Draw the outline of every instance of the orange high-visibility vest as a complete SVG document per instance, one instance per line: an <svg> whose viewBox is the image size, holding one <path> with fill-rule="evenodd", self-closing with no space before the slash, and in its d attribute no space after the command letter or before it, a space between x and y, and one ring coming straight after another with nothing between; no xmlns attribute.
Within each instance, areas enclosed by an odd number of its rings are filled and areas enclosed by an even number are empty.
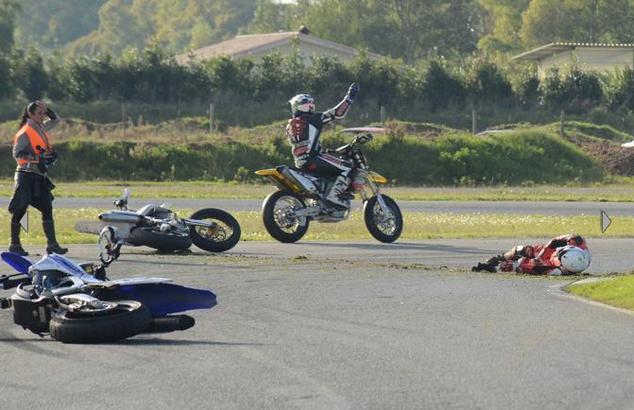
<svg viewBox="0 0 634 410"><path fill-rule="evenodd" d="M42 138L42 135L35 129L31 125L25 124L15 136L14 139L14 147L17 143L18 137L26 133L33 152L35 153L36 159L34 160L29 160L22 158L16 158L19 167L28 163L39 162L38 156L41 154L51 150L51 147L48 141L49 138L46 132L42 130L41 132L47 139Z"/></svg>

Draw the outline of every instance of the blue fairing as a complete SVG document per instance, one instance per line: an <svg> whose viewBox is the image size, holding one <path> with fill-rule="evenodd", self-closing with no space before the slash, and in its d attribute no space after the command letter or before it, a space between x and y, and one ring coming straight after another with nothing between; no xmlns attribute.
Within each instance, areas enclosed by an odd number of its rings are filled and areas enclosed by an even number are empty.
<svg viewBox="0 0 634 410"><path fill-rule="evenodd" d="M9 252L2 252L0 255L1 259L19 273L28 274L29 267L33 264L31 261L24 257L15 253Z"/></svg>
<svg viewBox="0 0 634 410"><path fill-rule="evenodd" d="M216 305L216 295L211 291L193 288L167 283L153 284L125 285L118 288L117 293L121 299L133 300L140 301L150 309L153 317L158 317L173 313L196 309L210 309Z"/></svg>

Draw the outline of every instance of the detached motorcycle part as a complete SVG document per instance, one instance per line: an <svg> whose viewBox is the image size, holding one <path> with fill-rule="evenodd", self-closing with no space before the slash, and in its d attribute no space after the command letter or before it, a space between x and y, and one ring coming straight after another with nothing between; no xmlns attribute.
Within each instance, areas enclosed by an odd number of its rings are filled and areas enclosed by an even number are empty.
<svg viewBox="0 0 634 410"><path fill-rule="evenodd" d="M262 214L263 216L263 222L266 229L273 238L283 243L293 243L301 239L307 231L309 226L309 218L296 215L296 211L300 209L305 208L305 204L300 196L288 190L282 190L271 193L264 201Z"/></svg>
<svg viewBox="0 0 634 410"><path fill-rule="evenodd" d="M239 241L241 234L241 229L239 223L231 214L219 209L208 208L199 210L191 215L190 219L209 223L214 226L202 226L196 225L194 221L184 220L190 230L190 236L193 244L202 249L211 252L222 252L233 248Z"/></svg>
<svg viewBox="0 0 634 410"><path fill-rule="evenodd" d="M95 314L85 307L74 311L64 310L53 315L50 320L49 331L53 338L64 343L95 343L116 341L136 335L143 332L149 328L152 318L149 309L138 301L115 301L115 306L111 309Z"/></svg>
<svg viewBox="0 0 634 410"><path fill-rule="evenodd" d="M403 230L403 218L399 207L393 199L386 195L380 194L385 206L380 205L378 196L373 196L364 203L364 218L367 229L374 238L384 243L391 243L398 239Z"/></svg>
<svg viewBox="0 0 634 410"><path fill-rule="evenodd" d="M165 252L188 249L192 245L192 240L189 234L174 232L164 232L148 227L138 227L131 230L129 239L126 241L138 246L146 246Z"/></svg>

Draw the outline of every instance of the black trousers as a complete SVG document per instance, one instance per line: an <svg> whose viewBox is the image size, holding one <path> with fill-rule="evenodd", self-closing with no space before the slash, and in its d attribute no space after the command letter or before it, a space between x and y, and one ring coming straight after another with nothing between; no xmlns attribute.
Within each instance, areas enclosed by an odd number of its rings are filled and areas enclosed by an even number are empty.
<svg viewBox="0 0 634 410"><path fill-rule="evenodd" d="M322 177L335 177L341 175L347 177L351 169L352 165L334 156L324 153L320 153L320 154L310 159L301 169Z"/></svg>
<svg viewBox="0 0 634 410"><path fill-rule="evenodd" d="M9 204L8 210L12 215L12 223L19 223L27 210L28 206L32 206L39 210L42 214L42 220L47 221L53 220L52 209L52 202L54 198L51 192L55 187L48 177L29 172L24 172L18 171L15 175L15 187L12 199Z"/></svg>

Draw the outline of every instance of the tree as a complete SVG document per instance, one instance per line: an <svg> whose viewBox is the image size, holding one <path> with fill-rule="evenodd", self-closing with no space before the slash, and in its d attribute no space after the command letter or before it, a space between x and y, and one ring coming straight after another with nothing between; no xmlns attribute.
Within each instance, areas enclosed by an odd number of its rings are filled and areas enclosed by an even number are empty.
<svg viewBox="0 0 634 410"><path fill-rule="evenodd" d="M509 104L512 100L513 94L512 88L510 83L506 77L497 66L488 61L475 60L465 78L465 89L467 98L472 109L472 131L475 135L477 128L477 111L485 104L495 104L500 106Z"/></svg>
<svg viewBox="0 0 634 410"><path fill-rule="evenodd" d="M13 92L13 88L12 83L10 77L10 61L4 56L0 55L0 98L10 96Z"/></svg>
<svg viewBox="0 0 634 410"><path fill-rule="evenodd" d="M0 57L6 57L12 48L14 43L14 34L16 17L20 13L21 8L17 1L13 0L0 0Z"/></svg>
<svg viewBox="0 0 634 410"><path fill-rule="evenodd" d="M20 45L35 45L43 52L47 52L53 48L62 47L68 43L89 33L98 27L98 11L107 0L30 0L21 2L22 12L18 19L16 37Z"/></svg>
<svg viewBox="0 0 634 410"><path fill-rule="evenodd" d="M257 0L257 6L254 12L254 17L248 28L248 32L253 33L268 33L282 31L289 31L296 28L291 27L291 13L294 9L293 5L288 3L276 3L271 0Z"/></svg>
<svg viewBox="0 0 634 410"><path fill-rule="evenodd" d="M487 14L485 33L481 37L478 42L478 48L487 53L506 53L520 51L521 45L519 31L522 25L522 14L528 6L531 0L478 0L478 2Z"/></svg>
<svg viewBox="0 0 634 410"><path fill-rule="evenodd" d="M523 22L520 34L523 44L527 47L533 47L557 41L580 42L634 42L634 6L631 0L532 0L529 6L523 15Z"/></svg>
<svg viewBox="0 0 634 410"><path fill-rule="evenodd" d="M12 63L13 81L17 88L21 90L29 101L41 99L44 95L48 88L48 74L45 70L43 60L40 54L35 48L32 47L26 52L20 49L15 49L12 55Z"/></svg>
<svg viewBox="0 0 634 410"><path fill-rule="evenodd" d="M444 61L434 60L430 64L423 78L422 87L422 94L424 99L429 105L432 111L447 107L452 105L459 106L463 105L465 96L465 91L464 86L461 81L450 74L447 69Z"/></svg>
<svg viewBox="0 0 634 410"><path fill-rule="evenodd" d="M600 103L603 98L603 90L597 74L585 72L576 67L572 67L561 73L558 68L554 68L549 71L543 83L541 92L543 96L546 107L560 111L560 134L564 136L564 120L566 112L583 112Z"/></svg>
<svg viewBox="0 0 634 410"><path fill-rule="evenodd" d="M606 93L610 109L617 110L624 108L631 110L634 110L634 69L630 68L625 68L627 69L617 71L610 76L607 85Z"/></svg>
<svg viewBox="0 0 634 410"><path fill-rule="evenodd" d="M475 34L479 25L479 5L473 0L458 0L449 2L441 0L377 0L379 4L392 14L392 18L396 24L397 35L403 39L403 52L405 60L410 63L426 55L434 54L447 55L452 52L467 53L475 50L477 41Z"/></svg>

